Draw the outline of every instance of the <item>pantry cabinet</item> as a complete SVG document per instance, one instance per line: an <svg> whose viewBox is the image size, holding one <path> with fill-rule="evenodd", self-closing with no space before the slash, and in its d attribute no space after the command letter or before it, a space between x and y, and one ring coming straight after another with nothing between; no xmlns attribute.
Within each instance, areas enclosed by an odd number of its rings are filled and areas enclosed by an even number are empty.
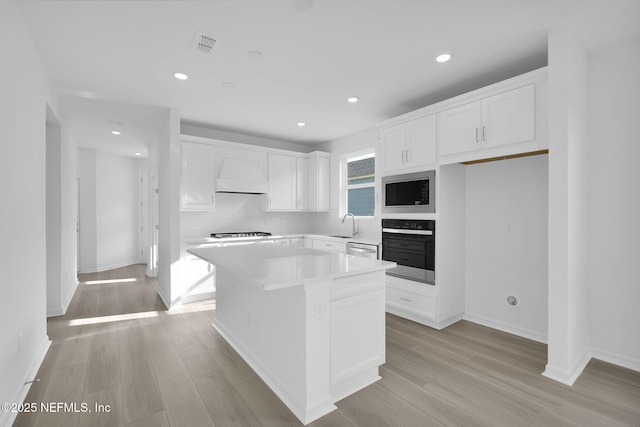
<svg viewBox="0 0 640 427"><path fill-rule="evenodd" d="M180 205L181 210L208 211L215 210L215 153L213 145L183 141L181 145L181 182Z"/></svg>
<svg viewBox="0 0 640 427"><path fill-rule="evenodd" d="M535 84L525 86L443 111L438 114L440 155L444 156L476 150L528 141L535 139L536 118L535 113Z"/></svg>
<svg viewBox="0 0 640 427"><path fill-rule="evenodd" d="M383 167L384 171L397 171L431 165L435 163L437 159L437 141L436 118L436 114L432 114L387 128L382 128L381 135L383 150Z"/></svg>

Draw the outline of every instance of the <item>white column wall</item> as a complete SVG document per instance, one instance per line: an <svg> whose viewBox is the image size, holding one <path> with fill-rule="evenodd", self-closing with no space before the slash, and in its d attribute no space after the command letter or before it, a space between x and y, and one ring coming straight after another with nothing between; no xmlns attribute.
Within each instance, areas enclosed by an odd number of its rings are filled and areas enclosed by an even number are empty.
<svg viewBox="0 0 640 427"><path fill-rule="evenodd" d="M164 303L169 308L179 302L183 284L183 277L180 259L180 213L179 208L180 164L180 131L179 110L170 108L162 119L163 126L160 133L157 146L158 170L158 222L159 226L158 243L158 292Z"/></svg>
<svg viewBox="0 0 640 427"><path fill-rule="evenodd" d="M587 92L587 58L585 50L578 45L567 30L556 30L549 33L549 269L548 361L544 375L565 384L573 384L590 359L589 346L589 319L586 302L587 287L586 282L587 256L586 240L587 224L587 193L589 189L586 180Z"/></svg>

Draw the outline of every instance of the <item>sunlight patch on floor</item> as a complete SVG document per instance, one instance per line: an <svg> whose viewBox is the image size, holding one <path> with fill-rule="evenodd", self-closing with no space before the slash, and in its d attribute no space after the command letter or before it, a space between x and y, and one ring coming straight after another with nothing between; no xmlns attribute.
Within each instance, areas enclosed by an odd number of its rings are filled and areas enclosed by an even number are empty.
<svg viewBox="0 0 640 427"><path fill-rule="evenodd" d="M104 284L121 283L126 283L135 282L139 280L136 278L125 278L123 279L116 279L100 280L86 281L80 282L81 284L88 285Z"/></svg>
<svg viewBox="0 0 640 427"><path fill-rule="evenodd" d="M87 318L73 319L68 321L68 326L75 326L97 324L114 322L121 321L141 319L147 318L158 317L159 313L158 311L150 311L146 312L143 312L124 314Z"/></svg>

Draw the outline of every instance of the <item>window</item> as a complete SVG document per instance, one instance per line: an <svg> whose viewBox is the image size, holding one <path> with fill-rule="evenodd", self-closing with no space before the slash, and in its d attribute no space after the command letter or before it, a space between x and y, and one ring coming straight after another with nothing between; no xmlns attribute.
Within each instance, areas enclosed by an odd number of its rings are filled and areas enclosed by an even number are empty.
<svg viewBox="0 0 640 427"><path fill-rule="evenodd" d="M371 151L363 153L357 153L343 157L343 176L345 177L344 186L345 213L349 212L356 216L374 216L375 200L375 153Z"/></svg>

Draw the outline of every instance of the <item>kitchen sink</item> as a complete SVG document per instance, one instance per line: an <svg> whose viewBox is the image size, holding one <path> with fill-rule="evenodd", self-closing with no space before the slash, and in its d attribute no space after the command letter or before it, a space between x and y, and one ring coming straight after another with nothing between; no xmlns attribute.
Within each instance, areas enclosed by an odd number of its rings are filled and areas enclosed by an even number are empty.
<svg viewBox="0 0 640 427"><path fill-rule="evenodd" d="M353 237L351 236L335 235L330 236L328 237L339 238L348 239Z"/></svg>

